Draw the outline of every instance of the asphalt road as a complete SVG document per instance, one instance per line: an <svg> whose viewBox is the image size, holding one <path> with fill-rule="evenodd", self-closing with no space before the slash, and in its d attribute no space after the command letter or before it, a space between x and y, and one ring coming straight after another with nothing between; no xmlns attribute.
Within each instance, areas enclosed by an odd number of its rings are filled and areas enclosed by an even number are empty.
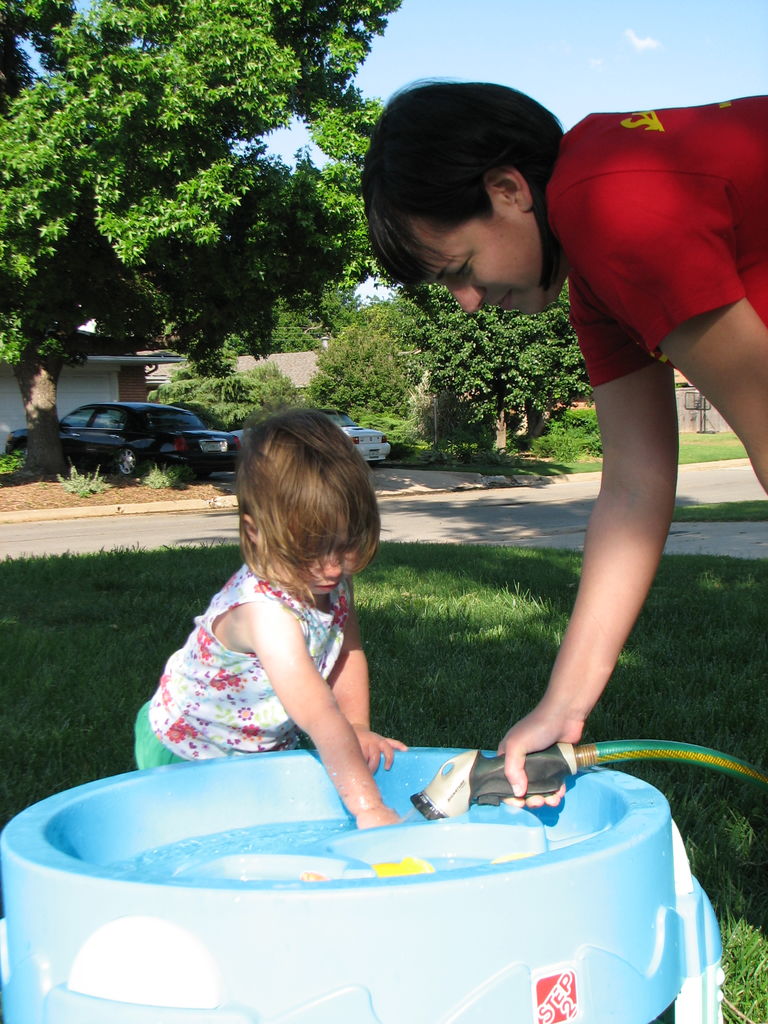
<svg viewBox="0 0 768 1024"><path fill-rule="evenodd" d="M543 479L534 486L482 492L481 496L470 492L448 495L431 495L425 498L390 498L382 503L383 539L401 541L432 541L581 549L590 512L599 487L599 476L590 474L589 478L574 476L557 480ZM768 527L767 523L673 523L665 553L725 554L744 558L768 557ZM678 485L678 504L702 504L767 498L749 465L723 466L719 464L715 469L681 469Z"/></svg>
<svg viewBox="0 0 768 1024"><path fill-rule="evenodd" d="M376 469L382 516L383 540L506 545L581 549L588 517L599 486L598 474L539 480L533 485L451 492L424 491L422 483L405 485L397 470ZM145 548L237 542L237 516L233 511L150 513L79 519L0 524L0 558L99 551L116 548ZM666 548L666 553L723 554L745 558L768 557L768 523L673 524ZM748 464L740 462L681 468L677 502L686 504L759 499L766 497ZM447 474L437 476L424 473L420 476L447 486L454 478Z"/></svg>

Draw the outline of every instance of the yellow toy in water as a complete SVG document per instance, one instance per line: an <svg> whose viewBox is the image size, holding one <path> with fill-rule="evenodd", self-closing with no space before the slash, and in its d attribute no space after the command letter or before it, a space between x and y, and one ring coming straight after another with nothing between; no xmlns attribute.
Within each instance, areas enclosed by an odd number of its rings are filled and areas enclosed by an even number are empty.
<svg viewBox="0 0 768 1024"><path fill-rule="evenodd" d="M399 862L384 862L370 865L377 877L389 877L415 875L435 872L434 866L425 860L416 857L406 856ZM330 877L316 871L309 870L301 873L299 877L302 882L323 882L330 881Z"/></svg>
<svg viewBox="0 0 768 1024"><path fill-rule="evenodd" d="M386 877L403 876L430 873L436 872L434 866L427 861L417 857L406 856L399 862L384 862L370 865L378 877Z"/></svg>

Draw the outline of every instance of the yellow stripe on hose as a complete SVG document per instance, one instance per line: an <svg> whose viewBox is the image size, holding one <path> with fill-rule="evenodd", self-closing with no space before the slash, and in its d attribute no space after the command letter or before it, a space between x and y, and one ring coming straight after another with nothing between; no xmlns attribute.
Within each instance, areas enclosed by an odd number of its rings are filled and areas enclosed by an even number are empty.
<svg viewBox="0 0 768 1024"><path fill-rule="evenodd" d="M714 767L728 770L763 783L768 784L768 776L756 769L725 757L716 756L690 751L681 750L643 749L632 749L632 754L619 752L613 753L598 754L597 762L601 764L617 761L628 760L656 760L692 762L705 764Z"/></svg>

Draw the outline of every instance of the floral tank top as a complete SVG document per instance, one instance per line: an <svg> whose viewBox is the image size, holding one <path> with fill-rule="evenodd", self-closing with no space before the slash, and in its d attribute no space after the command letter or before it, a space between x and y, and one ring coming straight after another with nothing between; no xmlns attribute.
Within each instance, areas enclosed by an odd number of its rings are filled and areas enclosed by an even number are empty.
<svg viewBox="0 0 768 1024"><path fill-rule="evenodd" d="M278 602L298 618L309 653L322 677L328 679L340 652L349 606L349 584L345 577L329 595L329 612L324 612L301 601L253 573L245 564L212 599L205 613L195 619L195 625L184 646L169 658L149 710L149 721L157 738L176 755L187 760L204 759L292 748L298 744L298 729L285 711L255 654L232 651L222 645L213 634L213 623L225 612L244 603Z"/></svg>

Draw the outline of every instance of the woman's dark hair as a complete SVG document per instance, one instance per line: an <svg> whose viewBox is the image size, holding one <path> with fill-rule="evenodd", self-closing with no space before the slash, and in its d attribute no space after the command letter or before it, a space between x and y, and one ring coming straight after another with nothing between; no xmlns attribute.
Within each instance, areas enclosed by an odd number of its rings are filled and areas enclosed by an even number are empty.
<svg viewBox="0 0 768 1024"><path fill-rule="evenodd" d="M533 211L541 234L543 256L541 286L547 288L557 273L560 248L548 225L544 194L558 153L563 130L556 117L533 99L512 88L486 83L418 82L393 95L374 129L363 169L363 192L372 246L383 267L396 281L416 285L431 273L428 248L416 238L412 219L419 218L443 227L455 227L471 218L491 214L491 203L483 180L487 170L506 165L515 167L526 180L533 196Z"/></svg>

